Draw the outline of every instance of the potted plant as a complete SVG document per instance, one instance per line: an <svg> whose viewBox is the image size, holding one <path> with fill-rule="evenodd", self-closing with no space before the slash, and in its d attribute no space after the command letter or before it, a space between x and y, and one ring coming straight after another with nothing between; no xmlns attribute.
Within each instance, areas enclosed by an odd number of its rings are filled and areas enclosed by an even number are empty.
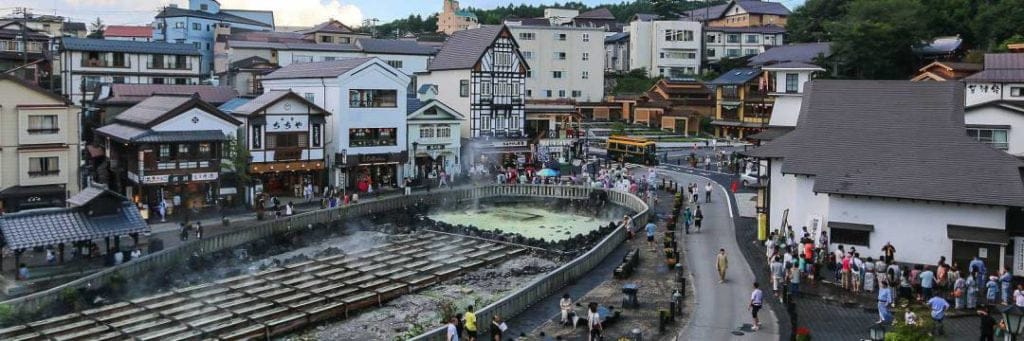
<svg viewBox="0 0 1024 341"><path fill-rule="evenodd" d="M798 327L796 330L795 335L796 333L795 339L798 341L810 341L811 339L811 330L805 327Z"/></svg>

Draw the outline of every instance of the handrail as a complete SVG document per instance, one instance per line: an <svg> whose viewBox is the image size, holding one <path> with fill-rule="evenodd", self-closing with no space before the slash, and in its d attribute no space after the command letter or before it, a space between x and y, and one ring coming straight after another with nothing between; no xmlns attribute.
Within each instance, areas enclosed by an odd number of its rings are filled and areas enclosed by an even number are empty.
<svg viewBox="0 0 1024 341"><path fill-rule="evenodd" d="M294 227L302 227L401 208L419 202L434 204L445 202L506 196L518 196L572 198L588 198L590 191L600 191L604 189L573 186L547 185L487 185L477 187L436 190L429 193L423 192L365 201L350 205L301 213L290 217L259 223L232 231L190 241L92 274L46 290L0 302L0 305L8 305L16 311L34 311L58 300L62 291L69 288L100 288L116 276L128 278L177 263L195 254L201 255L236 247L278 233L290 230ZM647 205L641 200L630 194L612 190L605 190L610 193L609 200L639 213L635 219L639 223L638 218L646 222ZM616 245L624 239L625 234L620 227L610 234L617 240ZM592 250L569 264L576 264L580 258L593 254ZM599 246L606 244L607 238Z"/></svg>

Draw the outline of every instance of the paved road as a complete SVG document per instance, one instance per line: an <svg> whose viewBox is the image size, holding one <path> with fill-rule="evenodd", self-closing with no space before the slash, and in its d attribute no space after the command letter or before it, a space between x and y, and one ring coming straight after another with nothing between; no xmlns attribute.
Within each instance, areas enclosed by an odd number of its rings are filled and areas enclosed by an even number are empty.
<svg viewBox="0 0 1024 341"><path fill-rule="evenodd" d="M694 287L696 301L693 315L679 336L679 340L779 340L778 320L770 309L762 309L760 315L762 327L759 331L750 332L751 315L747 308L754 276L750 266L740 252L736 241L735 230L730 213L732 206L728 200L724 188L718 184L712 195L712 204L703 204L703 193L701 193L701 207L705 217L703 230L699 233L692 233L685 238L685 258L691 274L690 282ZM674 171L659 167L659 175L685 184L695 182L706 184L709 179L698 176ZM729 265L725 283L719 285L715 265L715 256L719 248L724 248L729 256ZM736 331L743 335L734 335Z"/></svg>

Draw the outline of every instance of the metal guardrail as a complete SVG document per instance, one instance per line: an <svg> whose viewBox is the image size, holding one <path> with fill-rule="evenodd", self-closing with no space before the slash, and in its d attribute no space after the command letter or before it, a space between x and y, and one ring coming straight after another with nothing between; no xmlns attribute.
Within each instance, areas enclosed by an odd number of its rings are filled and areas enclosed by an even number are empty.
<svg viewBox="0 0 1024 341"><path fill-rule="evenodd" d="M407 196L395 196L366 201L336 208L312 211L285 218L259 223L233 231L215 235L202 239L190 241L104 270L46 290L0 302L0 305L8 305L16 311L35 311L57 301L64 289L97 288L107 285L114 276L127 279L178 263L193 255L204 255L240 246L276 234L321 223L328 223L350 217L355 217L402 208L420 202L431 204L507 196L520 196L574 199L587 198L592 191L601 191L603 189L569 186L527 185L486 185L481 187L448 189L417 193ZM643 217L636 222L646 224L647 206L639 198L623 192L609 191L609 201L641 213ZM622 241L625 234L620 227L598 245L596 249L609 242L609 238L615 237L615 245ZM569 264L575 264L582 258L594 253L593 249ZM604 255L611 251L613 247L605 251ZM581 272L591 268L593 264ZM594 264L600 261L602 255ZM561 267L557 272L563 272Z"/></svg>
<svg viewBox="0 0 1024 341"><path fill-rule="evenodd" d="M478 330L481 335L489 335L490 322L496 313L504 319L510 318L522 312L540 300L557 292L567 285L573 282L592 269L602 261L626 239L626 232L621 223L613 232L597 244L594 248L559 268L533 281L526 286L483 308L476 311ZM640 226L646 225L649 215L648 205L642 200L631 194L624 192L609 190L609 201L628 208L637 212L633 217L634 223ZM412 341L445 340L446 336L446 328L442 326L426 332L412 339Z"/></svg>

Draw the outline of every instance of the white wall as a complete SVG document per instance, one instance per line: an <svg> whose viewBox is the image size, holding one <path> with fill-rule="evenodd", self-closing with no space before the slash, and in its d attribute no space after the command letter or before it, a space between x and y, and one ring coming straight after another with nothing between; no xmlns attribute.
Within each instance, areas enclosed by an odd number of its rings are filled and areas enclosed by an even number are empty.
<svg viewBox="0 0 1024 341"><path fill-rule="evenodd" d="M275 90L290 90L302 96L308 93L313 94L313 98L312 102L331 113L331 117L328 117L328 123L324 131L325 146L328 153L339 152L343 148L338 146L335 132L337 123L334 117L336 116L341 104L340 92L337 80L332 78L314 78L310 79L296 79L264 80L263 84L266 91Z"/></svg>
<svg viewBox="0 0 1024 341"><path fill-rule="evenodd" d="M740 57L751 54L746 52L755 52L752 54L758 54L765 51L765 46L780 46L784 44L784 33L775 34L753 33L735 33L709 30L704 38L707 40L705 46L707 50L715 50L712 56L708 51L704 51L710 61L716 61L728 56L729 50L738 50L738 56L730 58ZM728 35L738 35L740 39L739 42L733 43L728 42ZM750 35L756 37L757 43L748 43L747 40Z"/></svg>
<svg viewBox="0 0 1024 341"><path fill-rule="evenodd" d="M829 220L829 196L825 194L817 194L813 193L814 177L801 175L782 175L780 171L784 162L779 159L773 159L769 168L771 185L770 202L771 209L769 231L777 229L781 226L784 210L789 209L787 224L793 227L795 231L800 231L801 227L806 226L810 229L812 220L816 219L823 223Z"/></svg>
<svg viewBox="0 0 1024 341"><path fill-rule="evenodd" d="M798 119L802 103L802 96L806 82L812 78L813 71L805 70L781 70L765 69L774 75L775 79L775 92L772 93L775 99L769 124L771 126L786 126L795 127ZM786 93L786 74L798 74L797 93Z"/></svg>
<svg viewBox="0 0 1024 341"><path fill-rule="evenodd" d="M471 101L470 97L464 97L460 96L460 80L470 80L470 72L467 70L449 70L447 71L434 71L427 74L418 75L417 83L420 85L427 84L435 84L438 88L438 92L437 99L463 115L464 119L461 125L461 132L460 133L463 138L468 138L472 136L470 131L471 127Z"/></svg>
<svg viewBox="0 0 1024 341"><path fill-rule="evenodd" d="M604 30L597 28L518 26L508 26L528 64L533 76L526 79L526 88L532 95L527 99L547 99L546 90L552 90L552 98L568 98L587 102L600 101L604 91ZM566 53L566 60L560 60L555 58L555 53ZM534 40L523 39L523 33L533 34ZM556 71L562 72L562 78L555 78L551 75ZM566 34L566 41L558 40L557 34ZM579 91L581 96L573 97L573 91ZM559 96L559 90L564 91L564 96ZM583 78L583 72L587 72L587 79ZM583 60L585 54L588 60Z"/></svg>
<svg viewBox="0 0 1024 341"><path fill-rule="evenodd" d="M405 150L404 142L407 135L406 114L408 78L403 79L395 77L380 68L370 68L351 76L343 76L339 78L340 110L334 114L333 122L337 128L335 137L340 147L348 150L348 155L391 153L397 153ZM349 108L349 90L355 89L393 89L397 91L397 106L393 108ZM349 146L349 129L356 128L396 128L397 143L393 146L355 147Z"/></svg>
<svg viewBox="0 0 1024 341"><path fill-rule="evenodd" d="M85 66L82 58L85 53L77 51L63 51L60 55L61 63L62 89L76 105L80 105L83 101L91 101L94 93L90 91L86 91L83 96L82 82L85 76L97 76L100 83L113 83L114 77L123 77L126 84L151 84L153 78L163 78L166 84L175 84L174 78L186 78L188 84L199 84L201 62L199 56L188 56L186 59L190 68L186 69L153 69L149 67L152 60L152 54L136 53L125 53L126 67L105 67ZM112 61L111 53L100 53L100 59Z"/></svg>
<svg viewBox="0 0 1024 341"><path fill-rule="evenodd" d="M862 257L877 257L881 255L880 248L887 242L891 241L897 250L897 259L904 262L932 264L942 255L952 260L952 241L948 239L946 230L948 224L999 229L1005 228L1006 207L914 202L907 200L897 201L893 199L841 197L833 196L830 201L831 220L843 222L874 225L874 232L870 233L869 248L857 247Z"/></svg>
<svg viewBox="0 0 1024 341"><path fill-rule="evenodd" d="M227 136L236 136L238 125L223 119L198 108L193 108L153 127L152 130L160 132L179 131L216 130L220 130Z"/></svg>
<svg viewBox="0 0 1024 341"><path fill-rule="evenodd" d="M669 68L676 68L689 69L696 74L700 71L702 54L701 40L703 36L701 23L694 21L650 21L646 22L636 21L630 23L630 68L647 68L649 76L656 76L661 75L663 70L666 77L670 74ZM666 40L665 30L680 30L692 32L692 41L670 41ZM690 52L694 53L694 58L662 58L662 53L672 53L675 52Z"/></svg>
<svg viewBox="0 0 1024 341"><path fill-rule="evenodd" d="M1011 88L1024 88L1024 83L985 83L967 82L965 90L965 105L970 106L991 101L999 100L1024 101L1024 96L1011 96Z"/></svg>
<svg viewBox="0 0 1024 341"><path fill-rule="evenodd" d="M1024 156L1024 113L1017 112L1012 110L994 106L988 106L965 111L965 123L968 125L1009 125L1010 127L1007 133L1007 140L1009 149L1005 151L1016 156Z"/></svg>

